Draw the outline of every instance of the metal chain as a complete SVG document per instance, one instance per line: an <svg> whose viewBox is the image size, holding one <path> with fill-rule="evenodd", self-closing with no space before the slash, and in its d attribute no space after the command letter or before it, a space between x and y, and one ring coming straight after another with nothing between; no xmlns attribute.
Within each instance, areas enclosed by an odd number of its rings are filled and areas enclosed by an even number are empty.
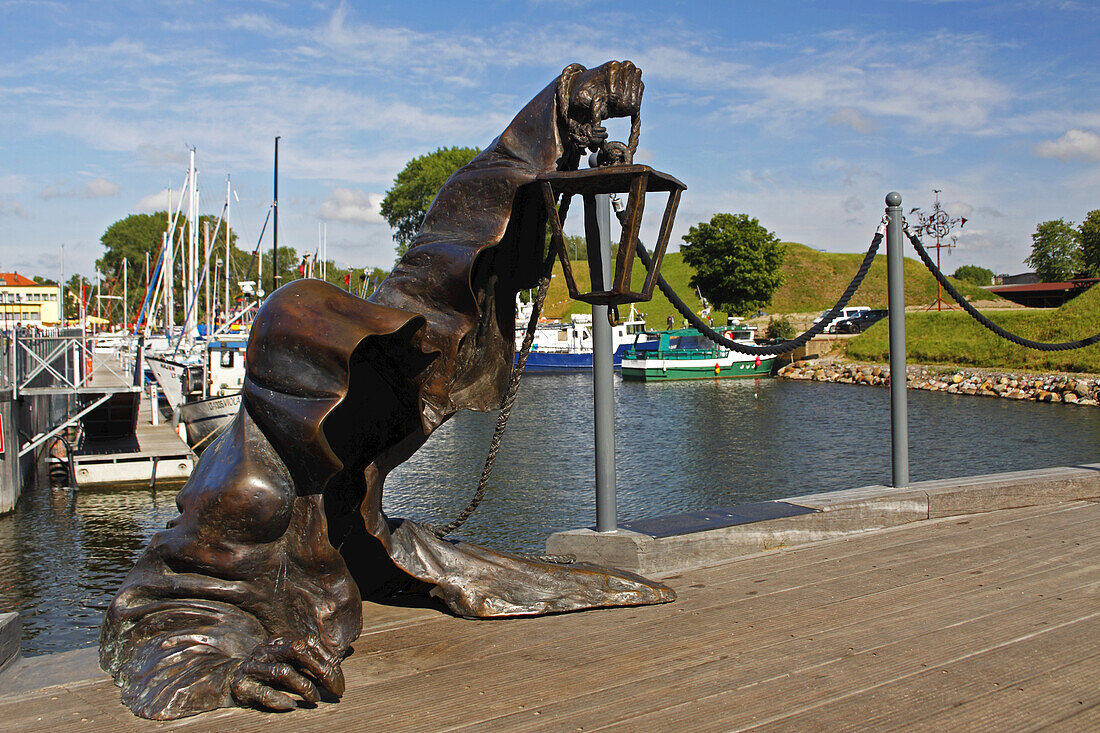
<svg viewBox="0 0 1100 733"><path fill-rule="evenodd" d="M837 317L862 283L873 262L878 249L885 233L887 219L883 217L866 254L856 274L834 307L815 324L802 334L792 339L766 346L749 346L726 338L703 322L694 312L678 295L661 275L657 275L657 283L662 292L679 313L695 328L713 342L726 348L740 353L764 355L779 355L787 353L807 343ZM651 257L639 239L636 249L637 255L648 272L651 268ZM621 221L625 216L625 212L617 207L616 211Z"/></svg>
<svg viewBox="0 0 1100 733"><path fill-rule="evenodd" d="M544 267L520 351L519 358L511 372L509 387L497 418L497 423L475 493L464 509L449 523L440 527L428 524L428 529L439 538L443 538L462 526L476 510L484 498L488 482L501 446L505 430L518 393L519 384L526 365L537 328L538 320L550 285L556 252L551 245L544 263ZM557 564L570 564L576 561L574 555L535 555L516 553L529 558ZM559 209L559 217L563 222L568 212L570 199L564 196Z"/></svg>
<svg viewBox="0 0 1100 733"><path fill-rule="evenodd" d="M995 334L1009 341L1025 347L1041 351L1063 351L1079 349L1100 342L1100 333L1083 339L1068 342L1052 343L1039 342L1024 338L1012 333L992 322L971 305L951 284L931 259L918 237L910 228L908 222L903 220L904 231L926 267L954 300L971 316L980 324Z"/></svg>

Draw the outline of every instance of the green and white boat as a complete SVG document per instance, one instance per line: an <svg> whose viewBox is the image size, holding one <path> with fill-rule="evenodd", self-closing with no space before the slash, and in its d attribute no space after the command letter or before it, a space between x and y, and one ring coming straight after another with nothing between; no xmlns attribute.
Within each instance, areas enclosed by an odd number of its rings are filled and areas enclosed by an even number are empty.
<svg viewBox="0 0 1100 733"><path fill-rule="evenodd" d="M621 373L623 380L642 381L759 377L771 375L775 356L761 356L736 352L714 344L696 329L678 329L657 332L649 343L638 343L623 354ZM738 324L729 326L721 332L725 337L748 345L755 345L754 338L756 327Z"/></svg>

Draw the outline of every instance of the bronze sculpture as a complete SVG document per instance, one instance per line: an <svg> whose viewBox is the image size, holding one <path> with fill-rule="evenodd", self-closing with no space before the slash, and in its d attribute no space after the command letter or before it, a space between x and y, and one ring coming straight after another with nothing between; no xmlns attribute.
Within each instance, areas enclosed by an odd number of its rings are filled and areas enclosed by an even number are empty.
<svg viewBox="0 0 1100 733"><path fill-rule="evenodd" d="M414 244L368 302L317 280L297 280L272 294L251 330L241 410L225 433L209 448L177 500L181 514L152 539L106 613L100 637L100 661L121 687L123 701L140 716L167 720L234 704L280 710L295 707L294 695L308 701L340 696L345 688L340 663L362 627L361 598L398 579L421 581L456 614L474 617L540 614L594 607L668 602L675 597L670 588L631 574L587 565L557 565L441 538L420 523L385 517L381 500L384 477L422 445L434 429L460 409L493 410L502 400L512 362L515 293L537 283L543 266L545 215L535 179L544 172L575 169L585 147L623 160L622 150L605 151L607 117L637 116L642 94L641 72L629 62L610 62L591 71L575 63L531 101L489 147L450 179L433 202Z"/></svg>

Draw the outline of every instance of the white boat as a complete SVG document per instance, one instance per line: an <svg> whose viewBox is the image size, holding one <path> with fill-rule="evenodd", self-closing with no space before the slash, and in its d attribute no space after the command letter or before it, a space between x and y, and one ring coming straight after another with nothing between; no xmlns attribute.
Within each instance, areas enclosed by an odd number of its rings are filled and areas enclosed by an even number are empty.
<svg viewBox="0 0 1100 733"><path fill-rule="evenodd" d="M573 314L568 323L555 319L538 324L526 366L527 371L560 371L591 370L593 345L592 314ZM612 326L613 365L617 370L620 366L623 353L639 339L644 343L648 338L644 322L632 304L628 320ZM530 310L521 307L518 311L515 334L517 357L522 345L528 322Z"/></svg>
<svg viewBox="0 0 1100 733"><path fill-rule="evenodd" d="M184 361L148 356L146 360L173 413L172 418L177 430L193 450L200 452L209 444L238 411L245 372L245 351L247 344L247 332L224 341L201 342L200 360Z"/></svg>

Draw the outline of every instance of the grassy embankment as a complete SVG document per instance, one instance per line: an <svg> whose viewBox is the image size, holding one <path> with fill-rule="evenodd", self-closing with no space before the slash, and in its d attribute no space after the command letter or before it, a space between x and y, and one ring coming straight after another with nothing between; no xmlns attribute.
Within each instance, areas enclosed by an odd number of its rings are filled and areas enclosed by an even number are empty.
<svg viewBox="0 0 1100 733"><path fill-rule="evenodd" d="M771 313L818 313L833 306L857 271L864 255L859 253L823 253L801 244L785 243L787 253L784 264L784 283L774 295L771 306L764 309ZM887 292L885 255L878 255L860 288L851 299L850 304L878 308L886 308ZM906 305L918 305L932 302L936 296L936 282L920 262L906 258L905 263ZM673 288L697 314L700 309L699 299L688 283L694 270L683 262L679 252L666 255L660 272ZM559 262L546 299L545 312L548 317L565 317L574 312L585 312L590 308L586 304L568 299L568 292ZM638 309L646 314L647 323L653 328L663 328L668 315L673 314L678 325L681 320L670 302L656 289L652 301L638 305ZM573 271L580 287L585 290L589 285L587 262L573 262ZM990 299L990 294L970 284L953 281L966 297ZM636 261L632 276L632 284L637 290L644 281L644 269ZM713 317L716 324L725 323L725 314L714 312Z"/></svg>
<svg viewBox="0 0 1100 733"><path fill-rule="evenodd" d="M1100 370L1100 344L1064 352L1042 352L1015 345L995 335L961 311L941 312L912 312L906 314L907 359L913 363L1045 372L1053 371L1098 374ZM1100 289L1095 287L1056 309L1025 309L987 314L991 321L1017 335L1041 342L1061 342L1077 340L1100 332ZM880 322L847 344L847 358L857 361L884 362L888 360L888 330L885 322Z"/></svg>

